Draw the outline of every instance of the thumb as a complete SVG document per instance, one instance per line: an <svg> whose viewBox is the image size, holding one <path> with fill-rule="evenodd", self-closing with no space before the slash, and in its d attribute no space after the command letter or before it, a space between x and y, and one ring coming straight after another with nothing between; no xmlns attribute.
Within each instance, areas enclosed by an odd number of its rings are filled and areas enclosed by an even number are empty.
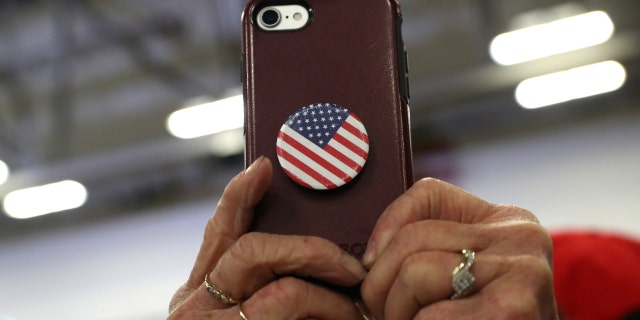
<svg viewBox="0 0 640 320"><path fill-rule="evenodd" d="M247 232L253 216L253 209L263 196L271 182L272 172L271 162L265 157L261 157L256 160L245 170L233 178L226 187L218 204L214 214L207 223L203 241L186 287L197 288L202 282L206 273L210 272L224 252L241 236Z"/></svg>

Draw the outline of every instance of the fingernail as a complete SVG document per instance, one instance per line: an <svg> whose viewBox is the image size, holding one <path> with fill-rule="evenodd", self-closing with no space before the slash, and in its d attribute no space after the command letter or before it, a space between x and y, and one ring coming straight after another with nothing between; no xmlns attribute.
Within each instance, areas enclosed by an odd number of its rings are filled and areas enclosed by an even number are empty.
<svg viewBox="0 0 640 320"><path fill-rule="evenodd" d="M375 242L373 241L369 241L367 248L363 257L363 262L364 266L369 267L372 265L376 258Z"/></svg>
<svg viewBox="0 0 640 320"><path fill-rule="evenodd" d="M247 174L253 170L259 168L262 163L264 159L264 156L261 156L252 163L249 167L245 169L244 174Z"/></svg>
<svg viewBox="0 0 640 320"><path fill-rule="evenodd" d="M370 239L368 244L367 249L363 257L363 264L369 268L379 258L378 256L384 251L394 235L395 234L388 230L383 232L379 233L375 236L375 240Z"/></svg>
<svg viewBox="0 0 640 320"><path fill-rule="evenodd" d="M348 271L355 276L360 280L363 280L366 276L366 270L358 260L351 256L347 253L342 254L342 264L345 268Z"/></svg>

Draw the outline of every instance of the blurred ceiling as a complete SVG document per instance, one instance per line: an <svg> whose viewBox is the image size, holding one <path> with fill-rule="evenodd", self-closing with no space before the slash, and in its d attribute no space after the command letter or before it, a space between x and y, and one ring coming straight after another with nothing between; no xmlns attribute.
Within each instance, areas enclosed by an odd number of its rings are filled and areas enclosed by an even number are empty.
<svg viewBox="0 0 640 320"><path fill-rule="evenodd" d="M242 167L242 156L220 157L210 153L211 138L179 140L169 135L164 127L167 115L197 97L223 98L240 86L240 17L245 0L122 0L100 1L63 0L55 1L0 0L0 158L9 165L13 173L11 180L0 188L0 196L15 188L62 179L76 179L86 184L90 191L89 205L72 212L22 221L0 215L0 237L61 225L106 219L140 206L158 205L211 194L220 190L232 174ZM404 35L410 59L412 128L416 154L507 136L520 135L614 114L638 113L638 87L640 68L640 2L635 0L585 1L525 0L402 0L404 15ZM538 18L563 11L548 8L578 11L605 10L617 26L614 37L606 43L595 47L510 67L497 66L488 56L488 44L495 35L509 30L523 18L522 14L536 10ZM627 84L615 93L569 103L561 108L550 108L532 111L519 108L512 95L518 82L528 77L610 59L620 61L627 70Z"/></svg>

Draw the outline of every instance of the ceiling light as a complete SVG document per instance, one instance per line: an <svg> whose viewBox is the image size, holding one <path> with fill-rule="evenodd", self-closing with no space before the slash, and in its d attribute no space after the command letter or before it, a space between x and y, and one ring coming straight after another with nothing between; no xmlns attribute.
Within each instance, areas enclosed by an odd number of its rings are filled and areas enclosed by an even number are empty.
<svg viewBox="0 0 640 320"><path fill-rule="evenodd" d="M608 14L602 11L591 12L505 33L495 37L490 44L490 55L495 62L502 65L510 65L542 58L554 55L604 43L611 37L614 31L614 25Z"/></svg>
<svg viewBox="0 0 640 320"><path fill-rule="evenodd" d="M186 108L173 112L167 119L166 124L168 131L174 136L183 139L189 139L217 133L239 128L243 128L244 122L243 99L242 95L237 95L228 98L212 102L202 104Z"/></svg>
<svg viewBox="0 0 640 320"><path fill-rule="evenodd" d="M21 219L25 219L43 215L72 209L80 207L86 202L87 196L87 189L79 182L68 180L63 181L14 191L6 195L3 202L4 211L12 218Z"/></svg>
<svg viewBox="0 0 640 320"><path fill-rule="evenodd" d="M9 177L9 170L8 166L4 162L0 160L0 185L1 185L7 181Z"/></svg>
<svg viewBox="0 0 640 320"><path fill-rule="evenodd" d="M621 87L624 83L626 79L626 72L624 68L620 63L613 61L607 61L549 74L528 79L521 82L518 86L515 93L517 102L523 107L527 109L533 109L568 101L613 91Z"/></svg>

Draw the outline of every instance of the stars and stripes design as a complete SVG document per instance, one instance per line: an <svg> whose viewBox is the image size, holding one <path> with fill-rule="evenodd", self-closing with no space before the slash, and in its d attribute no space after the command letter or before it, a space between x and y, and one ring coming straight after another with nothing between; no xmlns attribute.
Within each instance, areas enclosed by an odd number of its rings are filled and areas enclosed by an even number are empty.
<svg viewBox="0 0 640 320"><path fill-rule="evenodd" d="M345 108L332 103L320 103L303 107L290 116L280 129L276 144L278 159L282 168L291 179L308 188L319 190L333 189L341 186L349 182L359 174L366 162L369 151L369 141L367 132L362 122L356 115Z"/></svg>

